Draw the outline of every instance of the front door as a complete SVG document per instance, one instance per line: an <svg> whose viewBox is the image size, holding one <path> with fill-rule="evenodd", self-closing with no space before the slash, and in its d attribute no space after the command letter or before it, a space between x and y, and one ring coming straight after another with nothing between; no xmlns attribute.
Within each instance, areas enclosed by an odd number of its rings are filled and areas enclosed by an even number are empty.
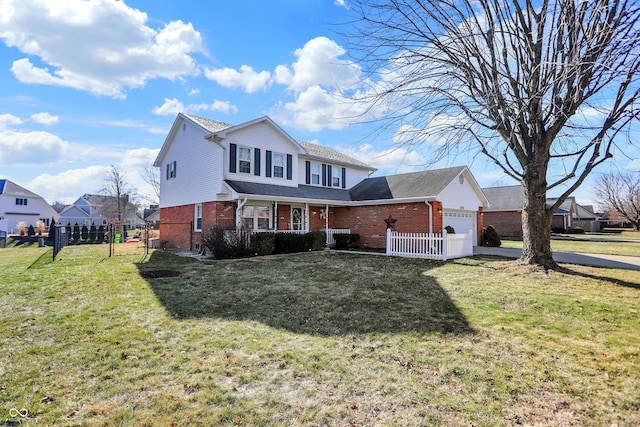
<svg viewBox="0 0 640 427"><path fill-rule="evenodd" d="M304 228L303 216L303 212L302 208L297 207L293 207L291 211L291 229L294 230L303 230Z"/></svg>

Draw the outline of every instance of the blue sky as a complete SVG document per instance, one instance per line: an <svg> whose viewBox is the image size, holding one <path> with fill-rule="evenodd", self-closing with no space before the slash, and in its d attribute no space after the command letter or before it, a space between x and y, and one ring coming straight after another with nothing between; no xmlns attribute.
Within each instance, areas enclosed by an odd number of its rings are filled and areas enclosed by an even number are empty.
<svg viewBox="0 0 640 427"><path fill-rule="evenodd" d="M348 0L273 0L217 1L97 0L88 2L80 0L0 0L0 178L7 178L43 196L49 202L70 203L85 193L99 193L112 163L124 171L127 181L143 193L152 193L140 176L145 167L151 166L178 112L185 112L236 125L268 114L294 138L334 147L378 168L378 175L419 170L430 160L430 146L408 147L393 144L393 129L376 136L375 124L335 119L348 116L338 95L346 95L337 88L357 90L362 68L351 60L336 25L347 20ZM480 155L467 153L441 161L432 167L468 165L481 186L517 184ZM581 204L594 203L589 181L575 194ZM631 159L625 159L616 167L628 167Z"/></svg>

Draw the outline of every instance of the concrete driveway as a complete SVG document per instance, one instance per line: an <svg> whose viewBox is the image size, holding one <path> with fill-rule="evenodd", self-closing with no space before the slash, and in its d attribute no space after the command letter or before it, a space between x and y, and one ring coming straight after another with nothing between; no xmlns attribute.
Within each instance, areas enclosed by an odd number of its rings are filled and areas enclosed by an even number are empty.
<svg viewBox="0 0 640 427"><path fill-rule="evenodd" d="M640 257L593 254L562 252L554 252L553 257L556 262L562 263L619 269L640 270ZM497 248L478 246L474 248L474 255L490 255L499 256L516 259L520 257L522 252L520 249L502 248Z"/></svg>

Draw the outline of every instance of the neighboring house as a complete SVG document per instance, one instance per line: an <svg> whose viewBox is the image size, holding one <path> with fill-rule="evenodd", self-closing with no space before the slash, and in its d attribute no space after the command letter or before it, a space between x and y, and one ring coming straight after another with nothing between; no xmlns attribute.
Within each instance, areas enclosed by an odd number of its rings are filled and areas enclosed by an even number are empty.
<svg viewBox="0 0 640 427"><path fill-rule="evenodd" d="M7 179L0 179L0 220L7 233L19 233L18 223L24 222L27 228L31 225L36 228L38 221L42 221L47 228L52 218L57 219L59 215L42 197L22 187Z"/></svg>
<svg viewBox="0 0 640 427"><path fill-rule="evenodd" d="M152 229L158 229L160 221L160 214L159 205L152 205L148 208L144 209L143 215L143 219L145 223L149 224Z"/></svg>
<svg viewBox="0 0 640 427"><path fill-rule="evenodd" d="M486 226L492 225L501 237L522 237L522 211L525 201L524 190L521 185L492 187L482 189L489 201L489 207L484 209L484 222ZM585 221L592 221L596 219L595 215L576 203L575 197L569 197L555 210L552 220L551 228L566 230L585 225ZM556 202L558 198L547 198L547 208ZM590 232L590 227L584 229Z"/></svg>
<svg viewBox="0 0 640 427"><path fill-rule="evenodd" d="M98 195L92 194L86 194L79 198L72 204L65 207L60 213L59 223L63 225L78 223L81 226L86 224L89 228L93 223L97 226L104 225L119 219L117 198L113 196ZM120 210L120 215L127 228L131 229L142 222L137 213L137 207L129 201L128 195L121 197Z"/></svg>
<svg viewBox="0 0 640 427"><path fill-rule="evenodd" d="M458 167L383 177L368 178L375 169L358 160L330 148L293 139L267 116L234 126L182 113L177 116L153 166L161 167L160 218L160 234L167 247L187 249L200 247L203 230L215 225L228 229L240 228L276 231L288 230L299 231L346 229L361 236L356 245L363 247L384 248L386 243L387 219L395 219L395 229L404 232L441 232L444 226L451 225L460 233L472 230L476 243L482 227L482 208L488 202L468 168Z"/></svg>

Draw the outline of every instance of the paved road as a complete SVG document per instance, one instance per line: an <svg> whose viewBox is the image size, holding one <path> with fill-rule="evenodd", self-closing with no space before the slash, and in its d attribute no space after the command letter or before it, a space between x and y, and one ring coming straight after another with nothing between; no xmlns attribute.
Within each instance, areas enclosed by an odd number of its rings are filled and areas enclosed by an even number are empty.
<svg viewBox="0 0 640 427"><path fill-rule="evenodd" d="M561 252L553 252L554 261L561 263L583 265L599 267L614 268L636 270L640 270L640 257L577 253ZM517 259L521 256L521 250L508 248L495 248L478 246L474 248L474 255L491 255L500 256Z"/></svg>

